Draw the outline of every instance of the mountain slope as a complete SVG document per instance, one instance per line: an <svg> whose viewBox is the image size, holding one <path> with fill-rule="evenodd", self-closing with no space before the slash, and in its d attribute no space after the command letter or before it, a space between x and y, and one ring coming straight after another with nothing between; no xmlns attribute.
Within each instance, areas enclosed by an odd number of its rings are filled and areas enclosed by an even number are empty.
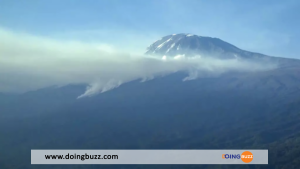
<svg viewBox="0 0 300 169"><path fill-rule="evenodd" d="M185 75L174 74L161 78L155 79L146 83L132 82L122 85L121 87L93 97L80 99L69 98L67 104L60 101L61 105L53 109L54 100L62 100L66 97L51 92L39 95L46 92L41 90L25 94L19 97L28 98L36 101L25 103L29 107L22 112L26 115L30 110L34 111L44 109L49 111L41 111L30 116L21 116L17 113L12 111L2 111L1 114L10 114L0 118L0 134L5 137L0 138L1 143L7 150L0 152L0 154L7 163L2 164L6 169L9 163L12 168L25 168L30 160L30 149L139 149L143 148L150 149L189 149L218 148L267 148L278 143L282 146L282 139L289 138L299 133L299 108L300 92L291 95L283 94L278 97L268 97L259 90L240 90L236 88L225 88L215 89L215 85L224 81L224 79L214 78L199 79L194 81L179 82ZM83 90L82 86L56 89L56 90L65 93L73 88L75 93L78 89ZM11 102L5 106L19 107L19 103ZM15 153L25 157L19 160L13 158ZM276 164L277 158L270 159L270 163ZM52 99L45 102L42 98L46 96ZM5 154L8 150L12 155Z"/></svg>
<svg viewBox="0 0 300 169"><path fill-rule="evenodd" d="M231 58L237 56L241 59L262 59L276 61L281 64L277 69L260 72L238 73L229 73L216 77L207 77L183 82L182 79L187 76L182 71L141 83L137 81L128 82L113 90L91 97L76 99L85 89L86 85L72 85L61 87L51 87L12 96L0 94L0 143L1 147L0 156L2 160L0 168L75 168L72 166L30 166L30 149L214 149L245 149L268 148L270 153L268 166L255 165L254 168L296 168L299 163L299 146L300 124L300 70L298 64L299 60L272 57L251 52L244 55L243 50L220 40L200 37L201 43L196 36L179 35L188 39L192 37L197 40L178 40L177 44L185 50L178 50L174 47L166 46L171 40L161 45L161 44L173 35L151 45L147 54L155 53L160 56L167 54L174 55L181 54L208 54L208 57ZM149 166L155 168L252 168L247 165L241 166L187 166L176 166ZM109 166L113 168L142 168L146 166ZM74 166L80 168L96 168L100 166ZM191 45L193 50L189 53L189 44L195 41L195 46ZM23 157L16 160L16 156Z"/></svg>

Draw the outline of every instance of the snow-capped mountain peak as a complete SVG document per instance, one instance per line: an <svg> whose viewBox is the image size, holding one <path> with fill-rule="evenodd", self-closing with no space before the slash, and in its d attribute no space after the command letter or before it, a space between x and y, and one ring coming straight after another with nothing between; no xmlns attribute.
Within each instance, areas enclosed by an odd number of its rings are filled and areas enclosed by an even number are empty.
<svg viewBox="0 0 300 169"><path fill-rule="evenodd" d="M174 57L178 55L186 55L187 57L196 55L221 58L223 59L232 58L236 59L238 58L261 57L265 55L245 51L240 49L233 45L221 40L221 39L209 37L200 36L192 34L186 33L181 33L179 34L174 34L165 36L155 42L148 47L146 54L151 55L165 56L170 57Z"/></svg>

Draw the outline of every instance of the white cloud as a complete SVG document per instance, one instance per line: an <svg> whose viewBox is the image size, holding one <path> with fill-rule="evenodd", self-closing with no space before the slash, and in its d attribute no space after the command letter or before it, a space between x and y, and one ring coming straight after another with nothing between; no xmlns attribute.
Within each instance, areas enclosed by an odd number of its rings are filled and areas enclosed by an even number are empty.
<svg viewBox="0 0 300 169"><path fill-rule="evenodd" d="M11 32L0 28L0 91L11 92L21 92L38 89L44 87L55 85L60 86L75 83L86 83L90 84L85 93L79 97L89 96L115 88L126 82L138 79L146 81L157 76L183 70L190 72L190 76L184 80L189 80L197 78L204 72L211 74L219 74L228 71L235 70L244 71L263 70L270 67L260 64L235 60L220 60L209 58L199 58L201 57L175 59L167 58L164 59L140 55L133 55L119 51L113 46L101 43L85 43L77 41L67 41L57 40L25 34Z"/></svg>

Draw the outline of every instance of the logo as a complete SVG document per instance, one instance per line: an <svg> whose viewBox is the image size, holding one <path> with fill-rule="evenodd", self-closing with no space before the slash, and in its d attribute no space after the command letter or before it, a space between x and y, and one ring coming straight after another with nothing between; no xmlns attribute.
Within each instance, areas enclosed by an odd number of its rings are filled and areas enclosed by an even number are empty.
<svg viewBox="0 0 300 169"><path fill-rule="evenodd" d="M253 155L250 151L246 151L242 153L241 156L241 160L246 163L250 163L253 159Z"/></svg>
<svg viewBox="0 0 300 169"><path fill-rule="evenodd" d="M223 154L222 157L224 159L240 159L241 158L240 154Z"/></svg>
<svg viewBox="0 0 300 169"><path fill-rule="evenodd" d="M250 151L246 151L241 154L222 154L222 158L225 159L240 159L244 162L246 163L250 163L253 159L253 155Z"/></svg>

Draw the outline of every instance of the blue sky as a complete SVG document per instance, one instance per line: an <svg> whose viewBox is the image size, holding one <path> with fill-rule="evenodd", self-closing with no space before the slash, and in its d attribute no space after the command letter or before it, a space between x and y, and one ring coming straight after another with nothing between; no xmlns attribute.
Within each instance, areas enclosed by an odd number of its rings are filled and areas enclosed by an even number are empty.
<svg viewBox="0 0 300 169"><path fill-rule="evenodd" d="M243 49L275 56L291 57L300 59L300 51L299 47L300 41L300 0L283 0L264 1L256 0L246 1L234 0L230 1L214 0L205 1L195 0L105 0L50 0L46 1L34 0L26 1L0 0L0 27L6 29L18 32L24 32L40 36L44 36L59 39L73 39L90 42L90 41L107 43L120 47L125 47L129 49L143 50L154 41L165 35L176 33L191 33L203 36L217 37Z"/></svg>

